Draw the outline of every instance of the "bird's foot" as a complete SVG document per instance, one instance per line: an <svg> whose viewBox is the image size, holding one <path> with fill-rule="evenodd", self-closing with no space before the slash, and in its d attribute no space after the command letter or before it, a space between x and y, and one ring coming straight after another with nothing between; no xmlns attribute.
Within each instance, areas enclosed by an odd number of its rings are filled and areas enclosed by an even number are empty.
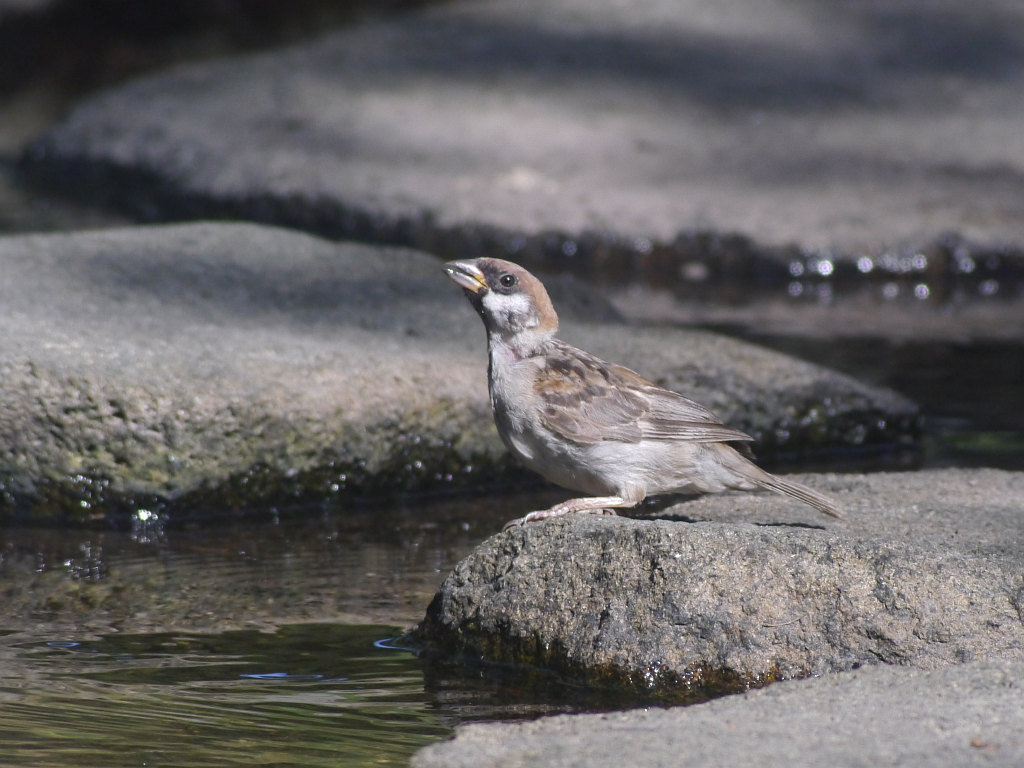
<svg viewBox="0 0 1024 768"><path fill-rule="evenodd" d="M503 526L503 530L515 527L520 527L526 524L564 515L569 514L587 514L616 515L617 513L614 509L606 508L586 508L582 509L560 508L563 505L557 505L549 509L530 512L526 515L509 521Z"/></svg>

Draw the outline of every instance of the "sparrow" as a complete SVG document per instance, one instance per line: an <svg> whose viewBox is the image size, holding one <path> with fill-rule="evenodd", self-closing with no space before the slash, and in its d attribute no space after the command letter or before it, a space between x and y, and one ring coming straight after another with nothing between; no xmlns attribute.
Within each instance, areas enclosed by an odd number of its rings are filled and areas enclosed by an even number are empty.
<svg viewBox="0 0 1024 768"><path fill-rule="evenodd" d="M630 369L603 360L556 338L559 320L543 283L521 266L501 259L480 258L445 263L445 272L461 288L482 319L487 333L489 394L496 427L504 444L523 464L556 485L585 494L509 522L505 528L571 513L602 513L635 506L649 496L661 494L768 490L788 495L834 517L842 517L838 503L815 490L764 471L730 444L754 439L741 431L724 425L711 411L678 393L660 387Z"/></svg>

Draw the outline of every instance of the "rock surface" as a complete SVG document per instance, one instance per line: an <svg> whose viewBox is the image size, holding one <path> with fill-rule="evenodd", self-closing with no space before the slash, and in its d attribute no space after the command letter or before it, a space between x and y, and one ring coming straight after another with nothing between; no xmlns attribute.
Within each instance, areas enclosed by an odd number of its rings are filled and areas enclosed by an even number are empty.
<svg viewBox="0 0 1024 768"><path fill-rule="evenodd" d="M650 768L685 766L834 766L838 768L868 766L1018 766L1024 749L1024 661L971 663L936 671L881 667L779 685L686 708L639 710L599 715L559 716L522 724L474 724L458 728L454 739L422 749L411 761L414 768L508 768L526 766L601 768L637 764L637 755Z"/></svg>
<svg viewBox="0 0 1024 768"><path fill-rule="evenodd" d="M1024 473L948 470L859 476L822 475L805 478L808 483L836 497L848 512L845 521L826 520L788 499L769 495L707 497L668 509L656 519L581 517L515 528L486 540L446 578L417 633L429 652L540 665L585 680L666 694L740 689L774 680L824 674L880 662L930 668L977 659L1024 660Z"/></svg>
<svg viewBox="0 0 1024 768"><path fill-rule="evenodd" d="M313 485L327 498L335 486L368 481L381 472L396 486L436 472L456 472L458 463L498 456L498 448L482 429L469 428L484 412L465 407L467 396L479 386L479 372L455 363L452 345L433 348L429 332L446 303L456 304L434 260L422 254L336 246L306 236L250 226L200 225L10 238L0 241L5 267L1 285L8 322L0 353L3 488L6 514L29 507L36 516L65 513L79 505L81 517L111 512L110 505L147 506L165 499L199 505L205 492L226 506L269 505L287 500L292 486ZM450 372L441 380L432 373L439 364ZM430 455L430 469L415 466Z"/></svg>
<svg viewBox="0 0 1024 768"><path fill-rule="evenodd" d="M479 321L433 257L412 251L330 243L304 235L253 225L195 224L0 239L0 299L6 315L0 350L0 515L89 519L153 505L181 510L234 509L323 500L348 493L434 488L454 483L487 481L514 471L494 431L487 400L485 342ZM590 291L557 279L551 283L556 305L567 319L564 336L702 398L739 426L762 435L767 446L830 446L907 438L916 430L916 408L897 395L756 347L704 333L657 330L642 332L608 320L616 315Z"/></svg>
<svg viewBox="0 0 1024 768"><path fill-rule="evenodd" d="M827 9L778 1L723 4L653 0L625 5L584 0L477 1L448 3L392 20L363 24L307 44L263 55L194 64L140 80L89 99L32 147L24 165L34 178L94 200L101 194L138 215L159 219L231 214L334 234L439 248L455 232L460 245L480 240L511 253L524 246L521 238L556 231L554 251L571 257L587 232L609 233L635 243L670 242L679 231L741 232L761 242L854 253L954 230L986 242L1024 243L1023 132L1024 6L999 0L953 6L941 0L846 4Z"/></svg>

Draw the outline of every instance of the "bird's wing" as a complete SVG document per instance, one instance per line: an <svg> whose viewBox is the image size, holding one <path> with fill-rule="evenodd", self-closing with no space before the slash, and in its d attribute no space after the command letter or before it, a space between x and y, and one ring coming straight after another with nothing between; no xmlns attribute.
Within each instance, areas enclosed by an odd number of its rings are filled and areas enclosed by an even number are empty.
<svg viewBox="0 0 1024 768"><path fill-rule="evenodd" d="M709 410L697 403L683 396L652 384L647 392L650 402L650 409L641 422L645 439L660 440L688 440L705 442L728 441L752 441L752 437L741 431L725 425Z"/></svg>
<svg viewBox="0 0 1024 768"><path fill-rule="evenodd" d="M560 344L545 356L546 365L538 371L534 386L535 392L541 404L541 421L546 428L568 439L582 443L595 443L604 440L617 440L625 442L638 442L643 436L638 420L648 411L648 400L631 388L615 386L614 367L579 350Z"/></svg>
<svg viewBox="0 0 1024 768"><path fill-rule="evenodd" d="M660 440L685 440L707 442L753 439L744 433L721 424L713 413L691 400L659 387L628 368L607 363L582 351L558 342L545 357L546 365L536 374L535 391L541 403L541 420L545 427L575 442L594 443L606 440L637 442L643 439Z"/></svg>

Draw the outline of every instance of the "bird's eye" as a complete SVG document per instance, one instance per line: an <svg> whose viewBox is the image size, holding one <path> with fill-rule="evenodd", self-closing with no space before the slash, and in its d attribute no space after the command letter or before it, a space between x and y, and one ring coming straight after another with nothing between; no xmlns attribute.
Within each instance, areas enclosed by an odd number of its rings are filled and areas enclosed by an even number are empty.
<svg viewBox="0 0 1024 768"><path fill-rule="evenodd" d="M506 273L501 275L499 279L499 283L502 287L506 288L510 288L514 286L517 282L516 276L510 273Z"/></svg>

